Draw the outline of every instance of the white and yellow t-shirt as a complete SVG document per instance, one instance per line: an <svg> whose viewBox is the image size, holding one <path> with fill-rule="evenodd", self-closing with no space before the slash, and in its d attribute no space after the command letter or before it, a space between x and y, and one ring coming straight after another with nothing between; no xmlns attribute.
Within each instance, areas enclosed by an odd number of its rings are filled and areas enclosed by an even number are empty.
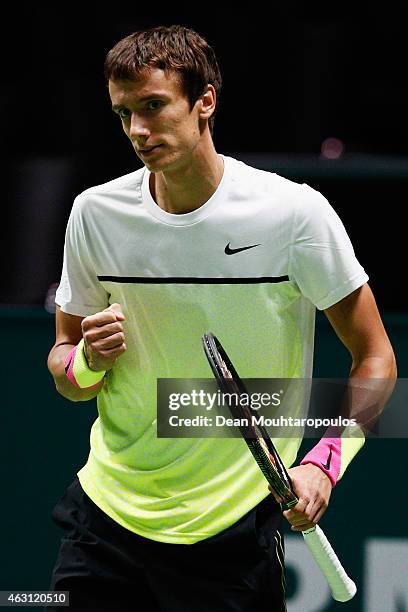
<svg viewBox="0 0 408 612"><path fill-rule="evenodd" d="M323 196L311 188L248 166L230 157L224 157L224 174L215 194L199 209L180 215L165 212L153 201L149 188L149 171L145 168L81 193L75 200L67 228L62 277L55 301L64 312L80 316L92 315L116 301L123 307L127 349L107 375L107 383L98 396L98 417L92 427L90 456L78 475L85 492L108 515L130 531L155 540L173 543L193 543L215 534L233 524L268 494L267 483L242 439L157 439L156 378L210 378L209 368L200 341L202 334L210 330L224 343L241 377L309 378L312 373L315 307L325 310L365 283L368 277L356 259L349 238L339 218ZM287 468L294 462L301 440L287 438L274 440Z"/></svg>

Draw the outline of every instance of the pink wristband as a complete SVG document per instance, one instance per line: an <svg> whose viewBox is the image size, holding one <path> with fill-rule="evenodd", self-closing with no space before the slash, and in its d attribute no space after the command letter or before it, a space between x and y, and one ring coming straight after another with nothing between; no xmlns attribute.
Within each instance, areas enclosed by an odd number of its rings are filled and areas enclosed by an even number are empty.
<svg viewBox="0 0 408 612"><path fill-rule="evenodd" d="M320 468L329 478L334 488L339 476L341 468L341 456L342 438L322 438L315 447L312 448L306 455L300 463L302 465L309 463L313 464Z"/></svg>
<svg viewBox="0 0 408 612"><path fill-rule="evenodd" d="M73 366L75 355L77 350L77 346L74 346L71 350L67 355L64 362L65 371L68 378L73 385L79 388L79 386L75 378L73 371Z"/></svg>

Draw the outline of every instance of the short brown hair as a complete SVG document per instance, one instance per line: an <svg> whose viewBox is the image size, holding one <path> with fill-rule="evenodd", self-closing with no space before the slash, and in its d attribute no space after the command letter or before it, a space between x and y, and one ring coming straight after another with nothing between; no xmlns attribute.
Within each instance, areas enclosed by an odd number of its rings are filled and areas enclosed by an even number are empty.
<svg viewBox="0 0 408 612"><path fill-rule="evenodd" d="M158 68L164 70L172 70L179 75L182 88L189 101L191 110L197 100L206 90L207 84L212 84L215 90L218 104L222 82L221 75L214 51L203 37L193 30L179 25L161 26L135 32L119 41L108 53L105 61L104 72L107 80L134 80L141 71L151 68ZM209 127L212 134L215 117L215 110L209 120Z"/></svg>

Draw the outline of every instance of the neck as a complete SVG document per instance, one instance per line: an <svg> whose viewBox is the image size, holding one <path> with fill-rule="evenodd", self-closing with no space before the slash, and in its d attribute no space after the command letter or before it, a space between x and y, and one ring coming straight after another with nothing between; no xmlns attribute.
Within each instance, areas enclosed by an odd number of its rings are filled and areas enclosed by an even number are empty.
<svg viewBox="0 0 408 612"><path fill-rule="evenodd" d="M155 173L150 174L150 187L151 193L158 206L167 212L174 214L181 214L190 212L197 209L210 199L216 190L221 180L224 169L223 159L217 154L213 146L211 151L206 151L205 155L195 151L185 165L175 170Z"/></svg>

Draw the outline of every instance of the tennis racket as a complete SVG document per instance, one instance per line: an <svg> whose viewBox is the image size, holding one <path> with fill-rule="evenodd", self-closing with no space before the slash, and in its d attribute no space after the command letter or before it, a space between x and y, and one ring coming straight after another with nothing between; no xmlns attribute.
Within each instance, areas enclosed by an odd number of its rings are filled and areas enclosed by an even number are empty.
<svg viewBox="0 0 408 612"><path fill-rule="evenodd" d="M239 401L229 401L231 395L225 395L232 416L243 424L239 428L244 439L254 458L280 503L282 511L289 509L297 504L298 500L285 467L265 428L261 425L257 425L252 418L254 412L248 405L241 405ZM302 532L305 541L328 583L334 599L341 602L349 601L355 594L357 589L355 583L349 578L321 528L317 525L312 528ZM247 394L245 387L224 349L214 334L207 333L202 336L203 347L208 360L221 392L225 394L234 394L233 398L238 398L243 393Z"/></svg>

